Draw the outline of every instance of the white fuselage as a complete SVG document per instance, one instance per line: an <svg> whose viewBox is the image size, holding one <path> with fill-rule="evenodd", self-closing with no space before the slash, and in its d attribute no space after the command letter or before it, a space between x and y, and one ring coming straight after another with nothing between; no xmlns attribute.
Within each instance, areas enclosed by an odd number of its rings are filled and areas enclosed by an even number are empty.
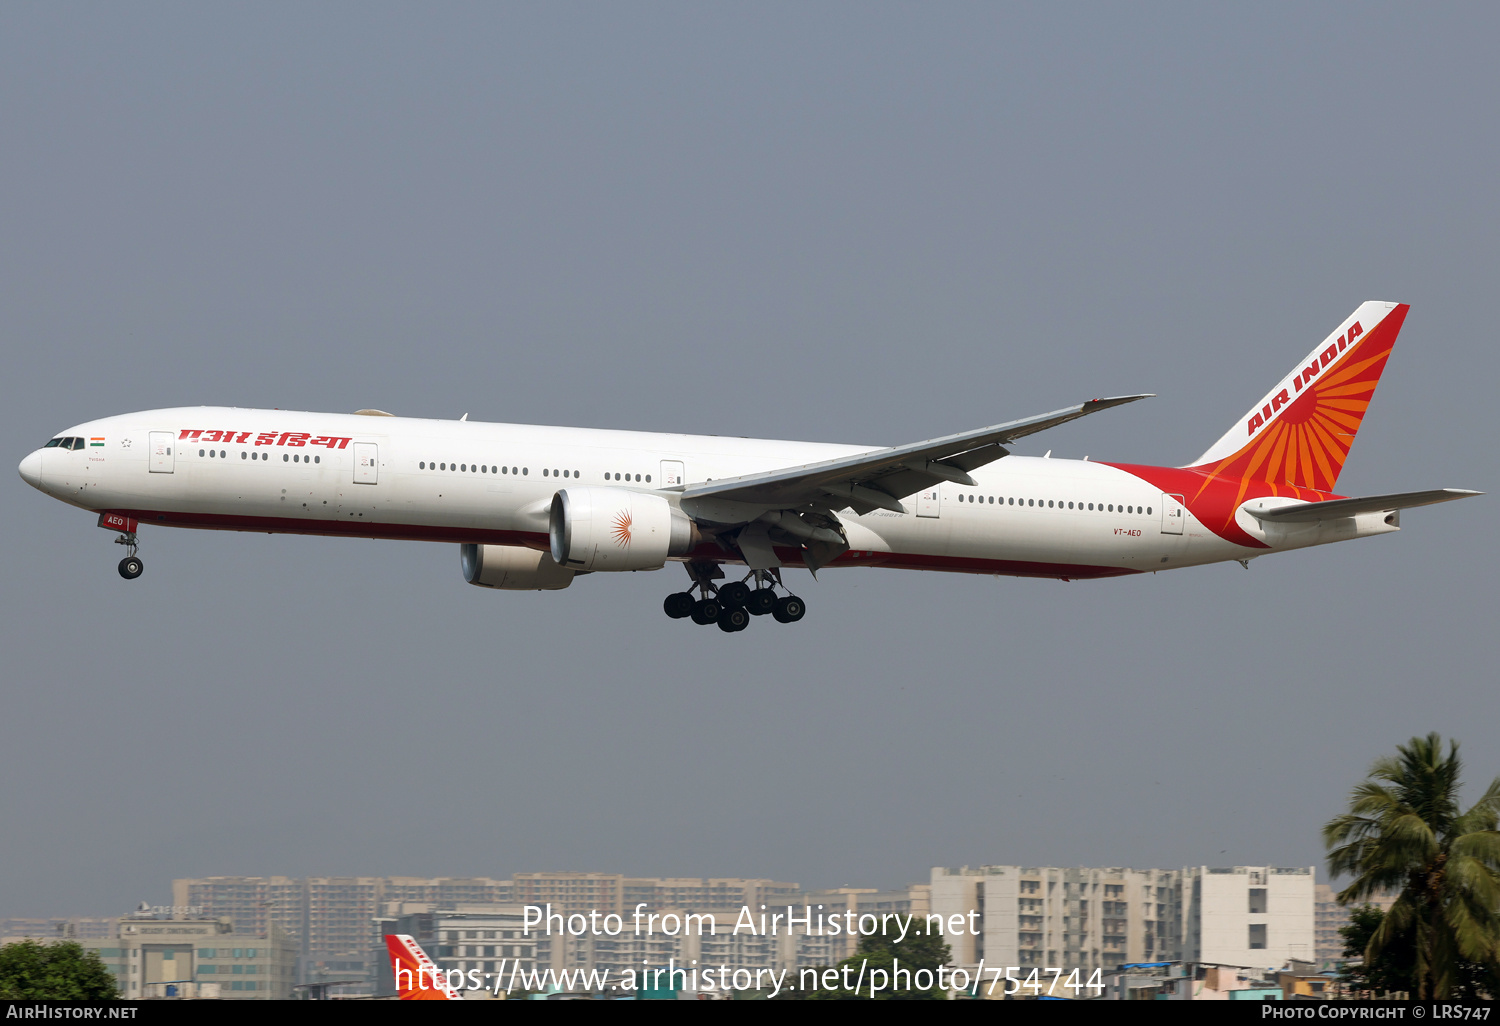
<svg viewBox="0 0 1500 1026"><path fill-rule="evenodd" d="M109 417L76 426L63 434L85 440L82 448L45 447L26 458L21 473L40 490L81 508L171 526L511 545L546 550L549 507L558 489L576 485L627 487L675 498L684 485L817 462L866 451L874 447L725 437L194 406ZM972 472L976 487L946 483L903 500L906 512L839 513L851 548L835 565L874 565L1061 578L1110 576L1254 556L1268 550L1228 543L1186 511L1173 532L1163 519L1172 499L1138 475L1108 464L1010 455ZM1252 517L1240 516L1243 527L1271 548L1295 547L1380 531L1353 523L1333 536L1320 526L1269 540ZM736 561L719 551L717 561Z"/></svg>

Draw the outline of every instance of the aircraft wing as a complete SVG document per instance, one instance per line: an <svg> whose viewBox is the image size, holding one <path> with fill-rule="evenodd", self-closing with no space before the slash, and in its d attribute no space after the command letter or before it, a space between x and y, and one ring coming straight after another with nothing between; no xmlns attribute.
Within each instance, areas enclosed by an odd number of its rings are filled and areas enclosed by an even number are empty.
<svg viewBox="0 0 1500 1026"><path fill-rule="evenodd" d="M683 492L684 509L726 502L767 509L787 509L813 504L833 509L852 508L861 515L879 507L902 513L901 499L944 480L969 485L976 484L968 472L1009 454L1004 445L1023 437L1102 410L1150 397L1146 394L1096 399L1049 413L938 438L816 463L690 485Z"/></svg>
<svg viewBox="0 0 1500 1026"><path fill-rule="evenodd" d="M1248 513L1264 522L1311 522L1356 516L1365 513L1393 511L1445 502L1483 494L1472 490L1446 488L1424 491L1339 499L1283 506L1268 510L1245 509Z"/></svg>

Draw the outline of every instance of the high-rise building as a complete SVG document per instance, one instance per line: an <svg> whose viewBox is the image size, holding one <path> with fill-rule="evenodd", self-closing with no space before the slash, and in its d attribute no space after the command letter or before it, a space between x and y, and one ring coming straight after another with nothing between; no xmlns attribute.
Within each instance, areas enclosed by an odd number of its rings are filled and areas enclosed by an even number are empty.
<svg viewBox="0 0 1500 1026"><path fill-rule="evenodd" d="M955 965L976 966L982 958L988 966L1093 971L1130 963L1177 960L1238 966L1277 967L1292 958L1310 960L1314 951L1314 869L1263 867L1156 869L987 866L932 870L931 909L951 928L946 932Z"/></svg>
<svg viewBox="0 0 1500 1026"><path fill-rule="evenodd" d="M1340 930L1349 924L1351 907L1342 905L1337 902L1333 888L1327 884L1316 884L1315 889L1315 958L1321 968L1331 968L1345 960L1344 949L1345 941ZM1387 911L1397 898L1398 893L1385 893L1372 896L1365 902Z"/></svg>
<svg viewBox="0 0 1500 1026"><path fill-rule="evenodd" d="M421 908L429 910L501 906L548 905L561 914L599 912L626 915L641 901L652 909L701 910L788 903L789 896L800 893L798 884L759 879L723 878L635 878L617 874L568 872L516 874L515 879L387 877L214 877L173 881L173 904L197 907L205 916L230 918L237 931L262 932L274 925L294 940L301 957L300 982L314 984L352 981L336 992L348 996L371 993L384 956L381 921Z"/></svg>
<svg viewBox="0 0 1500 1026"><path fill-rule="evenodd" d="M932 870L931 911L942 918L954 965L977 965L982 958L989 965L1093 970L1125 963L1178 957L1181 908L1180 875L1176 871L1097 868L989 866Z"/></svg>
<svg viewBox="0 0 1500 1026"><path fill-rule="evenodd" d="M1316 951L1314 884L1314 867L1194 867L1182 870L1183 958L1194 962L1265 968L1281 966L1293 958L1310 964Z"/></svg>
<svg viewBox="0 0 1500 1026"><path fill-rule="evenodd" d="M237 932L265 933L272 925L283 931L297 947L301 961L300 982L321 984L334 980L359 980L368 992L376 967L369 962L370 952L382 943L376 919L391 901L414 901L450 905L463 901L495 902L509 899L511 883L487 878L345 877L213 877L173 881L173 905L197 907L204 916L231 919ZM361 993L360 983L351 992Z"/></svg>

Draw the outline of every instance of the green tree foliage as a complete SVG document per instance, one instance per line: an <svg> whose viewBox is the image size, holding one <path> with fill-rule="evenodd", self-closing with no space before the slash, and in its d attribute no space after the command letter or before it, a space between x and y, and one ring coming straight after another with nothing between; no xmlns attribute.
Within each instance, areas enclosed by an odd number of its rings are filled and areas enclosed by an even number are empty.
<svg viewBox="0 0 1500 1026"><path fill-rule="evenodd" d="M1396 992L1414 993L1415 989L1414 971L1415 950L1410 933L1397 937L1373 958L1367 958L1367 950L1384 917L1384 912L1374 905L1363 904L1350 909L1350 923L1339 931L1345 941L1343 957L1361 961L1346 965L1340 977L1349 989L1381 995Z"/></svg>
<svg viewBox="0 0 1500 1026"><path fill-rule="evenodd" d="M1461 767L1457 742L1450 742L1446 756L1438 733L1398 746L1397 756L1378 759L1365 780L1352 791L1349 811L1331 820L1323 831L1331 876L1349 875L1353 882L1336 896L1341 905L1360 902L1379 892L1400 889L1396 902L1378 920L1363 914L1372 927L1362 953L1366 965L1400 975L1409 964L1411 989L1420 998L1448 998L1466 989L1476 967L1482 976L1490 974L1500 961L1500 780L1496 778L1474 806L1461 814L1458 803ZM1410 943L1409 963L1404 963L1403 945Z"/></svg>
<svg viewBox="0 0 1500 1026"><path fill-rule="evenodd" d="M115 979L94 951L86 949L76 942L44 944L31 939L0 947L0 999L23 1000L102 1000L118 998Z"/></svg>
<svg viewBox="0 0 1500 1026"><path fill-rule="evenodd" d="M846 988L816 991L810 994L795 993L790 996L821 1000L872 1000L869 985L871 970L885 970L886 989L874 995L873 1000L946 1000L947 993L937 985L937 970L951 959L950 947L939 934L926 934L919 917L914 917L904 940L898 940L899 932L862 936L854 956L839 963L840 980L856 980L863 966L865 982L858 993ZM925 970L932 981L930 988L918 990L912 981L917 970Z"/></svg>
<svg viewBox="0 0 1500 1026"><path fill-rule="evenodd" d="M1415 974L1416 954L1413 930L1406 930L1394 938L1373 961L1363 961L1370 941L1386 915L1379 907L1366 904L1351 909L1349 925L1339 929L1345 940L1344 957L1362 961L1346 965L1340 977L1349 989L1380 995L1399 992L1414 993L1416 986ZM1455 983L1448 997L1471 1000L1489 1000L1500 993L1500 967L1460 959L1455 968Z"/></svg>

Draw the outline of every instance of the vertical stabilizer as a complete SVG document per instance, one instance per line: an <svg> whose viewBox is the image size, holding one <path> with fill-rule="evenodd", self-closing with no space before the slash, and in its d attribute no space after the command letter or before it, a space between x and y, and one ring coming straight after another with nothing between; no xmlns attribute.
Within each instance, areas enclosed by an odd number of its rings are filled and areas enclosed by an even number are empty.
<svg viewBox="0 0 1500 1026"><path fill-rule="evenodd" d="M462 995L448 984L445 976L411 935L387 934L385 938L393 969L398 996L402 1000L463 1000Z"/></svg>
<svg viewBox="0 0 1500 1026"><path fill-rule="evenodd" d="M1246 481L1332 492L1409 308L1406 304L1373 301L1364 303L1189 468L1217 477L1232 477Z"/></svg>

